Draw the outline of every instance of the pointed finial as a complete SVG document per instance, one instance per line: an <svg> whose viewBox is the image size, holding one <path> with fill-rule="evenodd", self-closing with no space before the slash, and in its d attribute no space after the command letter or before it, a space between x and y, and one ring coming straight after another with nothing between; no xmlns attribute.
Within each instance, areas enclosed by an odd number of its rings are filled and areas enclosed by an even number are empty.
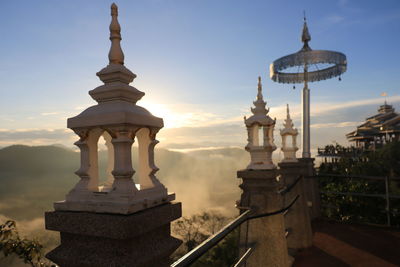
<svg viewBox="0 0 400 267"><path fill-rule="evenodd" d="M259 76L258 79L258 89L257 100L262 100L263 98L262 93L262 89L261 76Z"/></svg>
<svg viewBox="0 0 400 267"><path fill-rule="evenodd" d="M109 63L124 65L124 55L120 45L121 37L121 33L120 35L121 28L117 18L118 16L118 8L117 6L114 2L111 6L111 14L112 18L109 29L110 30L110 34L111 46L108 57L109 57Z"/></svg>
<svg viewBox="0 0 400 267"><path fill-rule="evenodd" d="M304 43L303 50L310 50L310 46L309 48L308 43L311 39L311 37L308 28L305 14L305 10L304 13L304 21L302 33L301 40Z"/></svg>
<svg viewBox="0 0 400 267"><path fill-rule="evenodd" d="M287 118L290 119L289 106L289 104L287 104Z"/></svg>
<svg viewBox="0 0 400 267"><path fill-rule="evenodd" d="M289 105L288 103L286 107L287 114L286 121L285 119L283 126L284 124L285 129L292 129L294 125L292 120L290 116Z"/></svg>

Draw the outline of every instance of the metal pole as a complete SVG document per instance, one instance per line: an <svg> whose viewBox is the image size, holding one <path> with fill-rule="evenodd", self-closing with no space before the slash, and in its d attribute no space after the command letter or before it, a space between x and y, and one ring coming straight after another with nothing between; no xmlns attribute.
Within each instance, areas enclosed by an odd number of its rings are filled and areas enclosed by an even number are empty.
<svg viewBox="0 0 400 267"><path fill-rule="evenodd" d="M235 267L240 267L244 265L244 267L246 266L246 261L249 256L250 256L254 249L252 248L254 247L249 247L251 248L248 248L241 258L239 260L234 266Z"/></svg>
<svg viewBox="0 0 400 267"><path fill-rule="evenodd" d="M385 189L386 203L386 207L387 223L388 226L391 226L390 209L390 204L389 187L389 177L387 176L385 176Z"/></svg>
<svg viewBox="0 0 400 267"><path fill-rule="evenodd" d="M302 129L303 133L302 144L302 157L305 158L309 158L311 157L310 150L310 91L308 87L308 67L306 63L304 66L304 85L302 97L303 116L302 117Z"/></svg>

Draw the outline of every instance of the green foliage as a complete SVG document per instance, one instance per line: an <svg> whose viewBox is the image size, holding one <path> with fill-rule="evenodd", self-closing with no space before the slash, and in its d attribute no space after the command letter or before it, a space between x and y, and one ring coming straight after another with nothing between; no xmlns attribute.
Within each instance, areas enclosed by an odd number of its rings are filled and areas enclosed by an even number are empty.
<svg viewBox="0 0 400 267"><path fill-rule="evenodd" d="M195 267L201 267L205 266L212 267L228 267L232 266L237 262L238 258L239 231L237 229L231 233L222 240L218 245L214 247L199 259L191 266Z"/></svg>
<svg viewBox="0 0 400 267"><path fill-rule="evenodd" d="M359 157L341 157L337 162L320 164L319 175L330 174L338 174L346 177L324 177L319 179L321 191L336 192L343 192L360 193L385 195L385 184L384 177L400 177L400 142L391 142L378 150L365 152ZM354 196L330 194L321 194L321 200L324 207L322 211L325 216L331 218L342 221L346 221L379 224L387 224L387 216L385 211L386 205L385 197ZM391 226L400 226L400 219L399 215L400 199L390 198ZM391 181L389 184L389 190L390 194L400 195L400 181ZM372 176L383 177L379 180L375 180L351 177L356 175L365 176ZM346 149L339 146L338 151Z"/></svg>
<svg viewBox="0 0 400 267"><path fill-rule="evenodd" d="M43 246L39 242L35 240L21 239L18 232L16 228L16 222L9 220L0 225L0 252L6 257L13 255L18 257L20 259L25 263L30 265L34 267L45 267L56 266L43 258L42 252Z"/></svg>
<svg viewBox="0 0 400 267"><path fill-rule="evenodd" d="M203 213L181 218L173 224L173 233L183 240L183 244L173 256L174 261L178 259L196 247L210 236L214 234L227 224L230 219L215 212L203 212ZM208 266L213 267L227 267L231 266L236 262L238 254L238 231L236 230L227 236L214 247L205 254L192 265L194 267Z"/></svg>
<svg viewBox="0 0 400 267"><path fill-rule="evenodd" d="M385 176L400 177L400 142L396 141L387 144L380 149L373 151L366 151L356 157L350 157L344 156L339 158L338 162L330 163L322 163L319 168L320 173L363 175L376 176ZM337 151L344 151L351 149L338 145L333 148Z"/></svg>

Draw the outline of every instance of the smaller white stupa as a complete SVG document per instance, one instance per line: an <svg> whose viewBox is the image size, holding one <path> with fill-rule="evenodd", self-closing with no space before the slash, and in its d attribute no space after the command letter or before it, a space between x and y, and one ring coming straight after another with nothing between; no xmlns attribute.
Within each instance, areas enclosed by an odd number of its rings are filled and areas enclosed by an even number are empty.
<svg viewBox="0 0 400 267"><path fill-rule="evenodd" d="M282 162L296 162L298 161L296 157L296 151L298 150L297 143L296 139L297 141L298 130L294 128L294 125L290 116L289 110L289 106L287 103L287 115L284 125L283 123L284 128L280 130L280 134L282 138L282 146L281 150L283 153L284 158L283 158Z"/></svg>
<svg viewBox="0 0 400 267"><path fill-rule="evenodd" d="M267 115L269 111L266 107L266 103L263 99L262 90L261 77L258 77L258 88L257 99L253 102L255 107L256 108L251 108L252 116L248 118L244 117L244 121L247 128L248 136L248 143L245 148L250 154L251 158L250 164L246 168L255 170L266 169L275 169L276 167L272 161L272 153L276 148L274 141L274 137L273 133L276 121Z"/></svg>

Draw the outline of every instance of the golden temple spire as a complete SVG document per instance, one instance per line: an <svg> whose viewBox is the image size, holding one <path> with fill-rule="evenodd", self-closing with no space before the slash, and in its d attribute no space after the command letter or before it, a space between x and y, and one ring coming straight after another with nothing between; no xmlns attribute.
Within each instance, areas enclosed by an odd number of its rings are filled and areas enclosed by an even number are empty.
<svg viewBox="0 0 400 267"><path fill-rule="evenodd" d="M117 6L114 2L111 6L111 12L112 20L109 27L110 31L110 35L111 45L108 57L109 57L109 63L124 65L124 55L120 45L121 37L121 33L120 35L121 28L117 18L118 16L118 8Z"/></svg>

